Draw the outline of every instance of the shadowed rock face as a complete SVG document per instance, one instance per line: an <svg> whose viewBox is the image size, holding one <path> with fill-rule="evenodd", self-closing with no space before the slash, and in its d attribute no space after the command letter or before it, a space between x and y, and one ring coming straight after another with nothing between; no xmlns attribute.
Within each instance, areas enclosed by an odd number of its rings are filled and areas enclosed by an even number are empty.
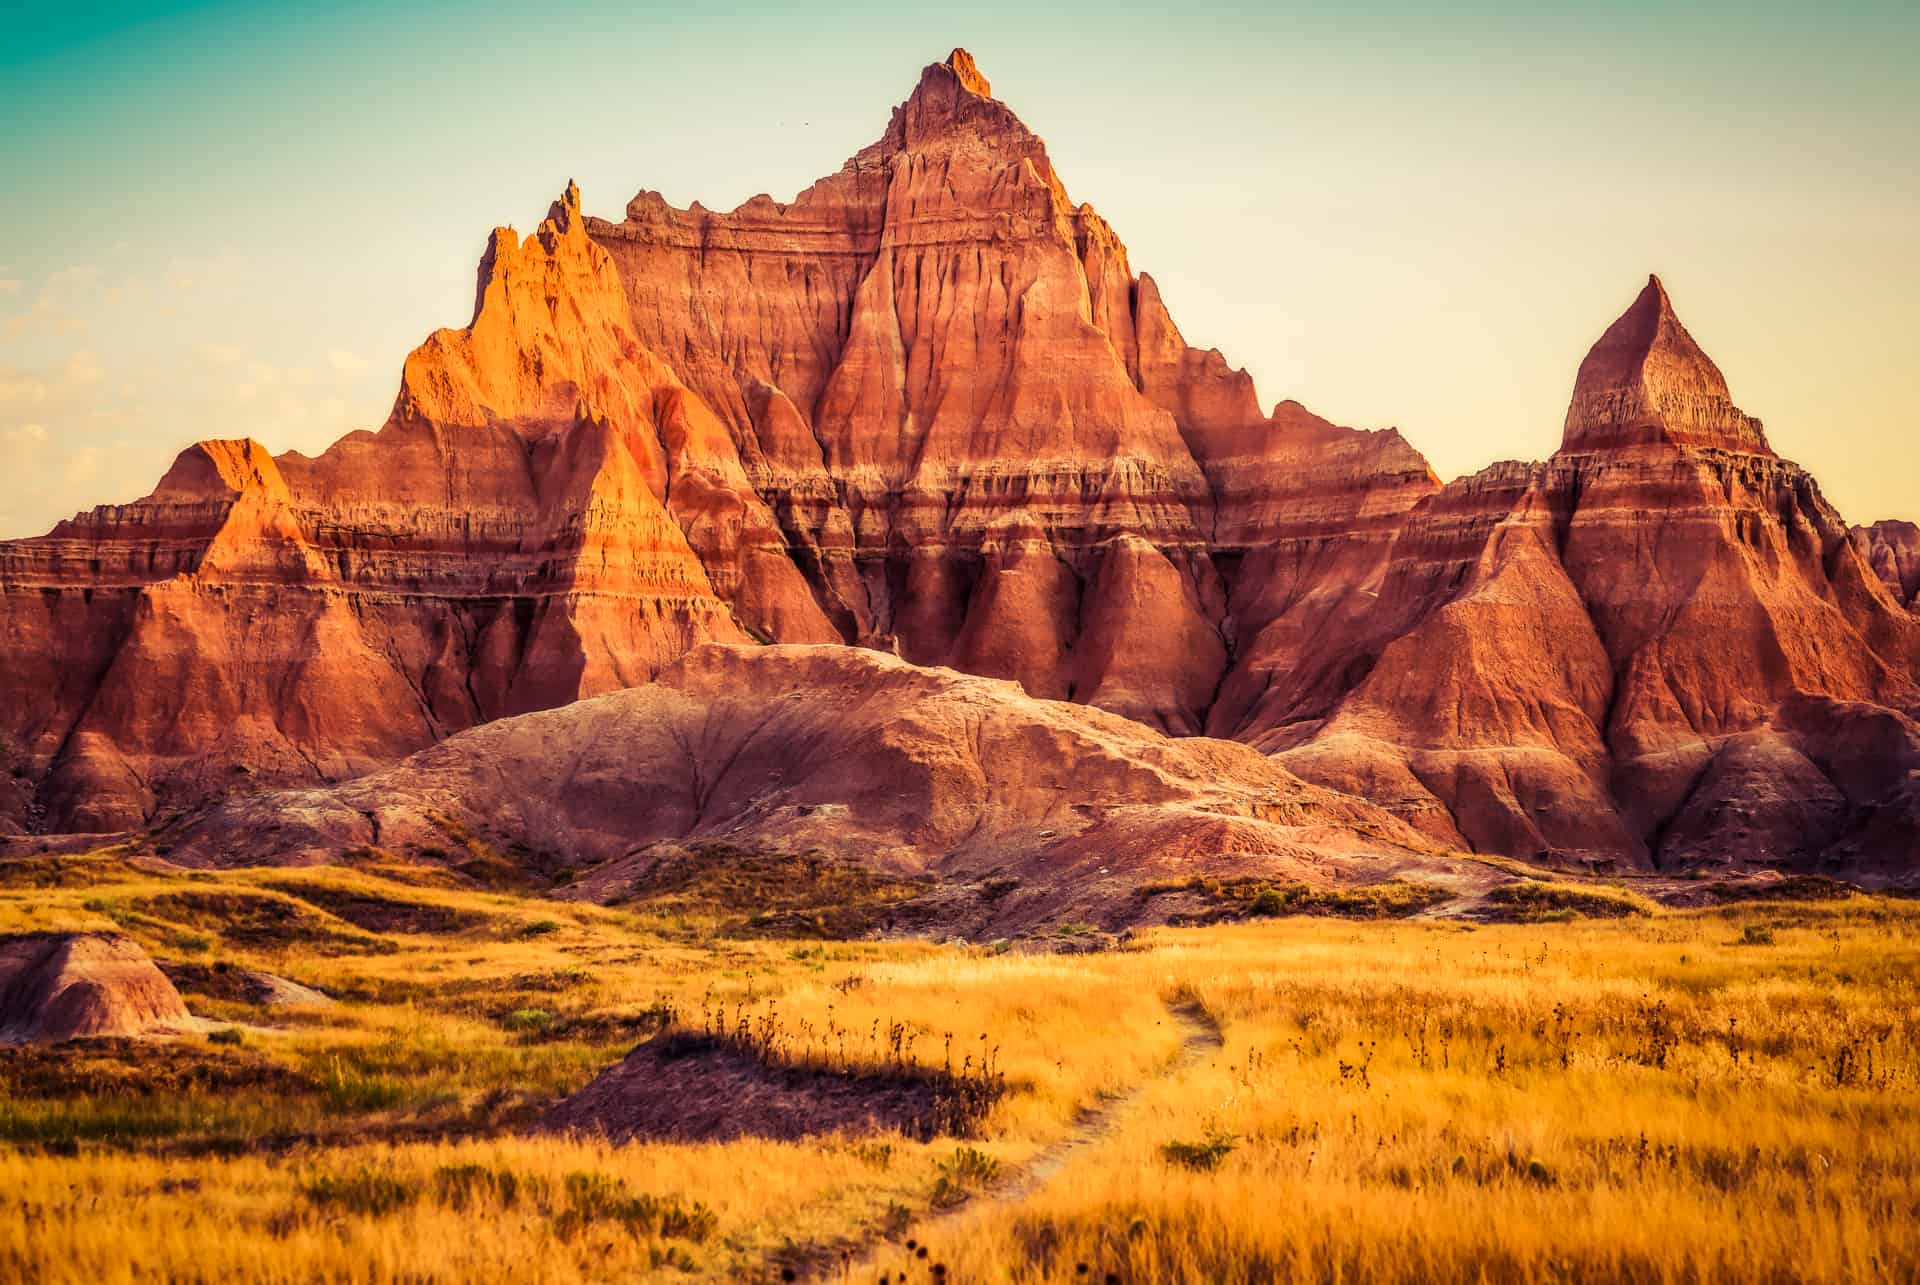
<svg viewBox="0 0 1920 1285"><path fill-rule="evenodd" d="M1896 599L1905 602L1910 609L1920 608L1920 528L1909 522L1883 521L1866 528L1855 528L1855 535L1862 543L1869 563Z"/></svg>
<svg viewBox="0 0 1920 1285"><path fill-rule="evenodd" d="M122 829L246 783L333 780L369 770L475 724L645 682L701 642L855 643L1020 684L1031 695L1093 704L1167 732L1239 739L1281 757L1296 772L1380 802L1437 841L1492 851L1636 866L1724 857L1774 864L1912 866L1908 777L1863 767L1851 743L1870 739L1897 763L1914 759L1920 558L1911 526L1848 529L1802 469L1775 456L1653 278L1579 367L1558 453L1542 464L1502 463L1444 487L1399 433L1343 429L1288 401L1263 414L1247 374L1184 341L1157 289L1093 207L1072 201L1045 148L961 50L928 68L878 140L787 204L761 195L725 214L640 192L618 224L584 217L571 184L530 238L497 230L482 260L473 322L434 334L408 358L390 420L311 459L242 441L197 444L144 501L93 510L42 538L1 544L0 826Z"/></svg>

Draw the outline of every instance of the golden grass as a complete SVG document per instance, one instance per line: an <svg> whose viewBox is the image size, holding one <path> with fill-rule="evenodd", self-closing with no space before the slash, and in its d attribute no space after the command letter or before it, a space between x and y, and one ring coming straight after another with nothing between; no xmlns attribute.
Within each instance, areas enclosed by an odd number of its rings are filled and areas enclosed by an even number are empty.
<svg viewBox="0 0 1920 1285"><path fill-rule="evenodd" d="M104 861L87 875L0 889L0 928L121 925L162 958L276 972L343 997L339 1007L280 1011L190 994L195 1013L240 1024L242 1042L69 1052L64 1067L0 1059L0 1278L49 1280L777 1278L778 1264L814 1261L908 1219L952 1280L1123 1280L1869 1280L1920 1274L1920 906L1870 898L1533 925L1289 918L1143 933L1124 951L1064 957L915 943L696 939L633 912L399 882L343 869L156 876ZM993 1045L1011 1086L975 1142L869 1139L622 1146L517 1131L673 1013L765 1014L771 1001L784 1021L862 1041L895 1020L918 1027L912 1058L931 1067ZM1064 1170L1016 1202L975 1195L955 1221L926 1221L962 1174L1013 1173L1101 1103L1118 1103ZM1194 1000L1221 1025L1223 1047L1173 1073L1183 1034L1167 1004ZM279 940L247 899L266 895L303 907ZM173 1058L176 1075L146 1098L137 1083ZM907 1262L890 1248L872 1273Z"/></svg>

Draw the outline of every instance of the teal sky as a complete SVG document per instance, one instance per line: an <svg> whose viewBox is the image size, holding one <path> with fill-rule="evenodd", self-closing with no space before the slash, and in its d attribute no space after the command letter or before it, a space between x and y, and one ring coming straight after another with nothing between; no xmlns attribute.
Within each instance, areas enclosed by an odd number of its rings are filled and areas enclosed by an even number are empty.
<svg viewBox="0 0 1920 1285"><path fill-rule="evenodd" d="M528 229L572 176L590 212L616 219L639 187L724 209L762 190L784 200L878 135L924 64L966 45L1005 101L1045 138L1071 193L1106 213L1189 337L1252 370L1265 403L1292 396L1344 424L1400 427L1446 477L1555 448L1575 366L1588 345L1657 270L1693 332L1783 453L1810 467L1848 518L1920 517L1911 389L1920 301L1920 5L1769 5L1367 5L837 5L830 14L756 5L391 3L125 5L12 14L0 62L0 470L0 537L35 533L86 505L144 495L179 448L199 437L245 435L309 451L385 417L405 353L434 327L466 322L479 250L496 223Z"/></svg>

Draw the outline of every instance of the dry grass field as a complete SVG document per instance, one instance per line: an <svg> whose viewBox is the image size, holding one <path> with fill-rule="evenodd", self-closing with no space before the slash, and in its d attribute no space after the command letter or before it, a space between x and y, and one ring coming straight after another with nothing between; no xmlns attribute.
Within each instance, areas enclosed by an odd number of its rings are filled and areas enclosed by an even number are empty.
<svg viewBox="0 0 1920 1285"><path fill-rule="evenodd" d="M684 898L669 913L581 906L470 888L413 867L153 873L110 853L0 865L0 931L118 925L165 964L205 1029L169 1039L0 1049L0 1278L33 1281L612 1279L1108 1280L1699 1281L1915 1279L1920 1264L1920 904L1877 898L1757 901L1689 912L1530 893L1518 922L1339 917L1276 895L1270 918L1147 932L1092 954L1028 953L1002 946L775 938ZM771 1063L877 1074L904 1061L930 1074L990 1063L1001 1092L955 1136L621 1144L531 1131L552 1104L664 1028L745 1041ZM320 989L338 1002L268 1007L237 982L256 970Z"/></svg>

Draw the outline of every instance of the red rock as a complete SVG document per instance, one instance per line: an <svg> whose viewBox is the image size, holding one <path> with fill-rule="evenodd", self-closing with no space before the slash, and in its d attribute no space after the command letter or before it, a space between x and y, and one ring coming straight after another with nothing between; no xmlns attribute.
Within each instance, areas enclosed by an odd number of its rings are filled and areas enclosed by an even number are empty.
<svg viewBox="0 0 1920 1285"><path fill-rule="evenodd" d="M1079 917L1116 926L1153 912L1136 891L1148 879L1231 873L1339 885L1411 873L1466 885L1486 882L1486 868L1445 856L1373 805L1301 782L1269 758L1237 742L1167 737L1137 722L1080 704L1035 700L1014 683L913 666L870 650L838 646L707 646L695 649L651 684L468 730L381 772L325 789L270 791L234 799L168 832L169 861L188 865L325 862L345 848L374 843L394 852L460 849L468 837L557 855L586 872L572 896L618 896L636 874L692 845L715 844L761 853L817 853L947 885L1013 878L1027 891L942 916L986 936Z"/></svg>
<svg viewBox="0 0 1920 1285"><path fill-rule="evenodd" d="M1617 449L1638 445L1671 445L1721 449L1772 455L1760 423L1733 406L1725 378L1681 324L1658 277L1652 275L1638 298L1590 350L1578 373L1561 446L1562 453Z"/></svg>
<svg viewBox="0 0 1920 1285"><path fill-rule="evenodd" d="M1911 609L1920 610L1920 527L1908 522L1884 521L1868 527L1854 529L1855 537L1864 544L1864 556L1896 600L1904 603Z"/></svg>
<svg viewBox="0 0 1920 1285"><path fill-rule="evenodd" d="M169 1032L187 1026L192 1019L178 991L135 941L117 933L30 933L0 937L0 1041L57 1042L84 1037L127 1037Z"/></svg>
<svg viewBox="0 0 1920 1285"><path fill-rule="evenodd" d="M1315 639L1314 663L1274 686L1244 734L1313 781L1366 792L1442 838L1446 822L1478 849L1631 866L1726 861L1807 866L1911 855L1916 830L1886 827L1905 785L1864 788L1834 751L1831 726L1822 742L1784 722L1784 710L1819 696L1841 721L1891 717L1920 703L1920 624L1867 565L1866 541L1850 533L1805 471L1768 451L1755 423L1730 404L1718 373L1681 326L1656 280L1600 341L1580 369L1564 449L1546 464L1502 464L1451 484L1413 510L1395 544L1376 608L1340 635ZM1903 835L1897 846L1864 853L1856 835L1869 827ZM1317 678L1329 671L1344 675L1331 692Z"/></svg>
<svg viewBox="0 0 1920 1285"><path fill-rule="evenodd" d="M496 231L483 260L472 324L436 333L407 359L393 413L379 433L352 433L316 460L236 442L192 447L148 499L84 514L43 538L0 544L0 747L10 771L0 813L12 828L124 828L247 782L342 779L480 722L644 682L705 640L851 643L1020 683L1030 695L1091 703L1170 732L1241 738L1316 780L1375 798L1441 843L1637 866L1761 851L1778 863L1877 860L1909 836L1906 779L1882 782L1845 749L1850 726L1900 741L1920 704L1920 539L1902 523L1848 530L1801 468L1775 456L1654 278L1580 365L1558 453L1545 463L1501 463L1443 487L1400 433L1343 429L1288 401L1263 415L1250 378L1216 351L1191 347L1106 220L1070 197L1047 152L961 50L926 69L879 139L787 204L760 195L725 214L640 192L619 224L584 217L572 185L530 238Z"/></svg>

